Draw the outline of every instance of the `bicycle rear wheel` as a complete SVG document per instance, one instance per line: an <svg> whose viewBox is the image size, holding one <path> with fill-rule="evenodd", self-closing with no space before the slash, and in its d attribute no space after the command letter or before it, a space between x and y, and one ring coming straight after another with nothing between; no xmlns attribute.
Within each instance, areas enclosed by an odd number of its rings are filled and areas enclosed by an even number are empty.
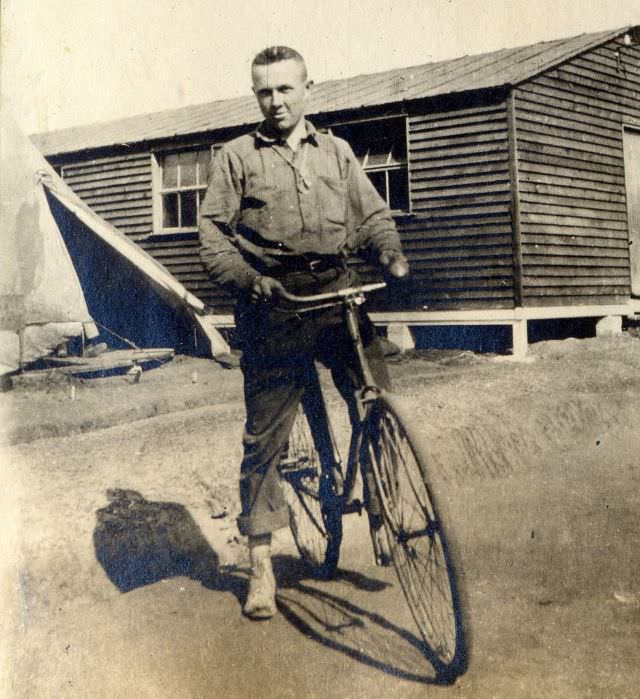
<svg viewBox="0 0 640 699"><path fill-rule="evenodd" d="M331 577L337 566L342 538L342 523L341 500L336 493L335 482L330 468L323 468L320 454L316 447L308 419L302 406L300 405L280 467L284 491L290 514L290 525L295 542L302 558L318 577Z"/></svg>
<svg viewBox="0 0 640 699"><path fill-rule="evenodd" d="M382 393L372 407L368 419L367 431L370 457L373 461L373 471L382 507L382 515L391 557L408 606L427 648L425 653L435 669L439 681L443 683L451 682L466 670L466 651L459 594L451 553L445 535L443 525L426 478L426 462L423 451L395 397Z"/></svg>

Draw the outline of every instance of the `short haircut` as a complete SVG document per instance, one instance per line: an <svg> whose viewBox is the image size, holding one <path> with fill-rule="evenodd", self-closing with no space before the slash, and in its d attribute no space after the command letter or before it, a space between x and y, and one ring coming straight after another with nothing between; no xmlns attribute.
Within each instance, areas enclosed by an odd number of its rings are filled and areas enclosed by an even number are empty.
<svg viewBox="0 0 640 699"><path fill-rule="evenodd" d="M307 79L307 70L305 61L301 54L296 50L286 46L272 46L264 49L257 54L253 60L252 67L257 66L263 66L286 60L293 60L297 62L302 66L304 79Z"/></svg>

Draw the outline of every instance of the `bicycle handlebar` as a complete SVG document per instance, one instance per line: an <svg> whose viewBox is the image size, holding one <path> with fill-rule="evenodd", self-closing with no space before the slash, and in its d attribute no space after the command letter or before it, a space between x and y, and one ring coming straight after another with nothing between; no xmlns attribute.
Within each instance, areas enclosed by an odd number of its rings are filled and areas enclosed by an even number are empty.
<svg viewBox="0 0 640 699"><path fill-rule="evenodd" d="M278 295L282 298L293 303L314 303L322 301L341 300L345 298L362 295L372 291L381 289L387 286L386 282L377 282L375 283L367 284L314 295L302 296L295 295L285 291L280 291Z"/></svg>

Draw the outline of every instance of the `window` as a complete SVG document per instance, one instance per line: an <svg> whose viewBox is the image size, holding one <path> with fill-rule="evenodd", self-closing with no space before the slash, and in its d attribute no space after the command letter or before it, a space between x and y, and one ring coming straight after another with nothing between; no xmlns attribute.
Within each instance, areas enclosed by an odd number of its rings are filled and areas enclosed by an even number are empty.
<svg viewBox="0 0 640 699"><path fill-rule="evenodd" d="M404 118L395 118L336 125L331 128L332 132L349 143L376 189L394 212L407 212L410 208L405 122Z"/></svg>
<svg viewBox="0 0 640 699"><path fill-rule="evenodd" d="M192 150L162 154L156 156L157 165L156 232L181 232L192 231L197 228L200 206L206 191L209 165L211 158L211 148Z"/></svg>

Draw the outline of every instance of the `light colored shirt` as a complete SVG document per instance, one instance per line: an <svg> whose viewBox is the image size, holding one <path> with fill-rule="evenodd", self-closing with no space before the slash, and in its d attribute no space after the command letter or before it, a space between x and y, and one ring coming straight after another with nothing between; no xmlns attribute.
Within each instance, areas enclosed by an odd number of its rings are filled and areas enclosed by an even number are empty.
<svg viewBox="0 0 640 699"><path fill-rule="evenodd" d="M295 152L262 124L255 132L233 140L223 146L211 165L208 189L202 203L199 226L201 258L213 282L238 289L248 289L258 274L268 274L288 257L306 255L336 255L345 247L352 251L367 247L377 254L386 249L401 250L400 240L388 207L366 175L349 145L341 139L318 132L308 120L299 146Z"/></svg>

